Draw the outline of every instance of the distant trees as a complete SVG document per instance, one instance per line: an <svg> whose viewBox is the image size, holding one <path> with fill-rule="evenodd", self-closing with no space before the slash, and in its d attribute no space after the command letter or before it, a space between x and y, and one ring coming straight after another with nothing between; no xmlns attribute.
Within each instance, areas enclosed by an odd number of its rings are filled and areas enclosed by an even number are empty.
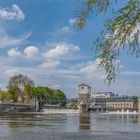
<svg viewBox="0 0 140 140"><path fill-rule="evenodd" d="M49 87L38 86L34 87L36 86L32 86L28 84L26 85L25 86L25 91L30 97L31 98L33 97L38 99L38 100L42 99L43 100L47 103L50 104L59 102L64 101L66 101L66 96L62 90L58 89L57 90L48 88Z"/></svg>
<svg viewBox="0 0 140 140"><path fill-rule="evenodd" d="M0 97L1 101L7 100L11 100L13 97L9 92L0 90Z"/></svg>
<svg viewBox="0 0 140 140"><path fill-rule="evenodd" d="M23 101L24 101L24 97L25 93L24 89L26 85L30 85L33 86L35 85L33 80L27 76L25 75L20 74L13 76L9 79L7 89L8 87L8 92L13 96L13 100L16 102L19 96L20 94L21 96Z"/></svg>
<svg viewBox="0 0 140 140"><path fill-rule="evenodd" d="M13 86L12 86L8 89L8 93L10 93L14 102L16 102L19 94L20 94L20 89L15 85Z"/></svg>
<svg viewBox="0 0 140 140"><path fill-rule="evenodd" d="M58 89L52 89L48 87L39 86L35 86L35 85L34 81L30 78L28 76L19 74L20 75L16 75L10 78L8 83L7 90L8 91L2 91L0 88L0 99L4 99L2 100L9 99L13 99L14 102L17 102L19 96L21 99L23 103L24 101L24 97L29 99L29 100L33 98L34 98L38 101L43 101L49 104L54 104L60 102L66 102L66 96L62 90Z"/></svg>
<svg viewBox="0 0 140 140"><path fill-rule="evenodd" d="M23 91L24 90L24 86L28 84L34 86L35 84L33 80L27 76L25 75L20 74L18 75L13 76L9 79L8 86L7 85L8 89L14 86L18 87L20 91Z"/></svg>
<svg viewBox="0 0 140 140"><path fill-rule="evenodd" d="M53 90L54 94L54 98L55 96L54 100L59 101L67 99L66 98L66 94L65 96L64 92L59 89L55 90Z"/></svg>

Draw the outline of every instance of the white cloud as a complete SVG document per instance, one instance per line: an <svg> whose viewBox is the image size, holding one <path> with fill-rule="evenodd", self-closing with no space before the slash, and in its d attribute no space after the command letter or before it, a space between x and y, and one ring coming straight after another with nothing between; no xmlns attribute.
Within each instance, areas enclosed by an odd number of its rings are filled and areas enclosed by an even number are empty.
<svg viewBox="0 0 140 140"><path fill-rule="evenodd" d="M12 4L10 8L1 8L0 11L0 17L4 19L11 20L15 19L18 20L23 20L25 17L24 13L22 11L18 5L16 4Z"/></svg>
<svg viewBox="0 0 140 140"><path fill-rule="evenodd" d="M1 74L0 79L0 87L5 87L9 78L8 76L11 76L15 74L20 73L22 72L24 75L28 75L30 77L35 81L36 85L49 86L54 88L58 86L60 88L69 96L67 97L73 97L77 96L76 89L76 88L78 84L83 82L88 84L93 87L93 93L95 93L97 91L111 91L119 94L138 95L139 95L140 85L139 87L140 80L138 79L137 81L130 79L123 79L125 78L121 77L122 80L120 80L109 87L106 86L103 79L100 79L98 78L102 76L102 73L97 73L99 72L95 71L91 73L87 76L86 73L84 73L80 72L80 69L88 66L94 64L94 62L88 61L90 62L86 62L77 67L76 68L74 64L72 70L70 66L66 67L68 68L63 69L60 67L56 69L44 69L40 67L31 67L33 66L27 67L22 67L10 66L2 65L0 71Z"/></svg>
<svg viewBox="0 0 140 140"><path fill-rule="evenodd" d="M53 89L61 89L61 85L57 84L50 84L49 87Z"/></svg>
<svg viewBox="0 0 140 140"><path fill-rule="evenodd" d="M57 67L61 62L56 60L48 60L39 66L42 68L45 68L52 69Z"/></svg>
<svg viewBox="0 0 140 140"><path fill-rule="evenodd" d="M92 73L99 70L99 67L98 67L100 63L100 58L95 59L97 60L92 61L88 61L84 63L82 63L78 66L82 66L81 67L80 71L86 73Z"/></svg>
<svg viewBox="0 0 140 140"><path fill-rule="evenodd" d="M10 77L18 74L21 73L19 69L9 69L5 71L4 74L5 75L7 76L5 77Z"/></svg>
<svg viewBox="0 0 140 140"><path fill-rule="evenodd" d="M73 33L74 31L72 29L72 25L73 27L76 22L76 18L71 18L70 20L69 18L68 24L62 27L61 27L58 29L57 30L54 34L53 32L54 35L59 35L69 33Z"/></svg>
<svg viewBox="0 0 140 140"><path fill-rule="evenodd" d="M22 55L20 51L18 51L18 48L11 48L11 49L7 51L9 57L14 58L20 57Z"/></svg>
<svg viewBox="0 0 140 140"><path fill-rule="evenodd" d="M97 71L97 66L91 63L90 64L80 69L81 72L84 73L91 74Z"/></svg>
<svg viewBox="0 0 140 140"><path fill-rule="evenodd" d="M72 27L76 22L76 18L72 18L69 20L69 23Z"/></svg>
<svg viewBox="0 0 140 140"><path fill-rule="evenodd" d="M24 49L24 53L27 58L32 58L38 56L39 52L39 49L35 46L29 46Z"/></svg>
<svg viewBox="0 0 140 140"><path fill-rule="evenodd" d="M47 59L49 58L50 59L55 59L65 55L72 54L70 53L76 52L80 50L79 46L73 44L67 43L57 43L55 48L51 49L42 55Z"/></svg>
<svg viewBox="0 0 140 140"><path fill-rule="evenodd" d="M57 32L60 33L69 33L70 31L70 27L69 26L65 26L59 29L58 30Z"/></svg>
<svg viewBox="0 0 140 140"><path fill-rule="evenodd" d="M123 75L134 76L140 76L140 71L126 71L122 72Z"/></svg>
<svg viewBox="0 0 140 140"><path fill-rule="evenodd" d="M91 79L92 78L97 79L95 80L99 79L97 80L103 80L105 77L105 72L104 74L103 70L99 69L98 65L99 65L100 60L98 59L94 60L96 61L88 61L88 62L84 64L85 65L81 67L80 70L81 74L83 74L83 76L84 76Z"/></svg>
<svg viewBox="0 0 140 140"><path fill-rule="evenodd" d="M20 45L24 43L27 38L32 34L30 33L25 34L20 37L13 37L7 34L6 31L2 30L0 30L0 48L7 48L8 47ZM0 27L0 28L4 28L2 27Z"/></svg>

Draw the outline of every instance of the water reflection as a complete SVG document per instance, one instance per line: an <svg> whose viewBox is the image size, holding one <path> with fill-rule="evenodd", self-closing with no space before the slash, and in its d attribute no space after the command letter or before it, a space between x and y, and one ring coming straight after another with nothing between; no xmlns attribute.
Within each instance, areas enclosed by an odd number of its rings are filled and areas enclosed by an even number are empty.
<svg viewBox="0 0 140 140"><path fill-rule="evenodd" d="M140 114L138 114L137 120L140 124Z"/></svg>
<svg viewBox="0 0 140 140"><path fill-rule="evenodd" d="M82 114L80 115L79 116L79 130L90 130L91 127L90 124L91 126L90 122L91 124L90 119L90 114Z"/></svg>
<svg viewBox="0 0 140 140"><path fill-rule="evenodd" d="M37 140L94 140L140 140L140 115L125 115L97 114L99 113L94 114L90 113L92 114L84 114L79 116L79 114L61 114L39 115L0 115L0 140L28 140L32 139Z"/></svg>
<svg viewBox="0 0 140 140"><path fill-rule="evenodd" d="M35 122L40 120L35 116L32 116L28 115L29 116L23 115L25 116L21 115L12 115L14 116L11 115L10 116L6 116L6 117L2 119L5 120L6 120L9 127L10 128L17 128L30 127L34 127L36 125Z"/></svg>

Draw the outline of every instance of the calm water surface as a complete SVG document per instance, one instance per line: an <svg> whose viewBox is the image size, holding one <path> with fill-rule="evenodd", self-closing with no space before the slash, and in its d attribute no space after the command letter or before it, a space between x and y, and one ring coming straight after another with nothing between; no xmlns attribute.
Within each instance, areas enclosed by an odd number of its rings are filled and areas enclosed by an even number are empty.
<svg viewBox="0 0 140 140"><path fill-rule="evenodd" d="M0 118L0 140L140 140L140 115L120 115L98 114L92 114L88 115L80 116L77 114L57 114L53 115L1 115Z"/></svg>

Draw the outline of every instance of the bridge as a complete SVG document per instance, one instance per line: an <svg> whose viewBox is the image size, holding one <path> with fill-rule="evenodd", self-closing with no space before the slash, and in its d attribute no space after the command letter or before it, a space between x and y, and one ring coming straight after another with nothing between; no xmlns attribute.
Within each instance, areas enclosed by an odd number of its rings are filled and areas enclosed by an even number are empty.
<svg viewBox="0 0 140 140"><path fill-rule="evenodd" d="M27 112L34 111L38 108L38 104L36 102L34 98L32 99L31 99L29 103L23 103L9 102L1 102L0 105L0 111L5 112Z"/></svg>
<svg viewBox="0 0 140 140"><path fill-rule="evenodd" d="M29 104L15 103L0 103L0 110L4 112L16 112L27 111L31 111L32 110L32 106Z"/></svg>

